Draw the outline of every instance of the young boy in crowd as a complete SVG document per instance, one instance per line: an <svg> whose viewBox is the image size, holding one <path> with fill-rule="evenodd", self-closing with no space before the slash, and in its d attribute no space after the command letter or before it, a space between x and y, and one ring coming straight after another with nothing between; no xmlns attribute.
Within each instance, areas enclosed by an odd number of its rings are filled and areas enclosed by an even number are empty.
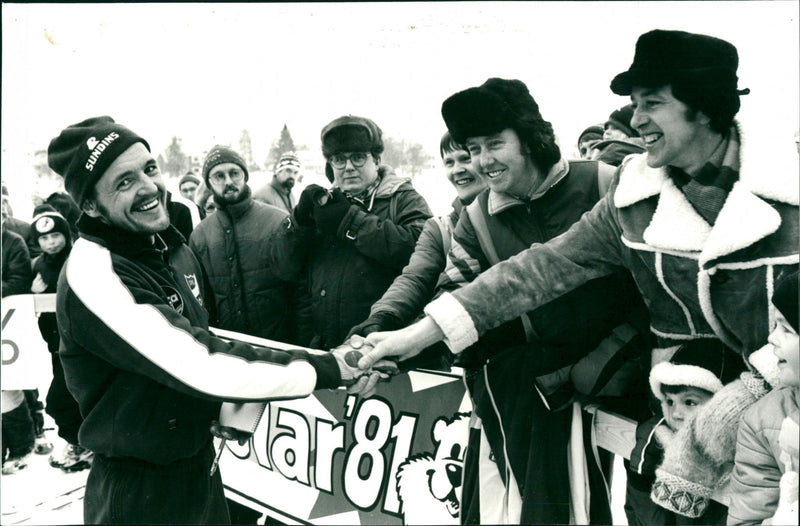
<svg viewBox="0 0 800 526"><path fill-rule="evenodd" d="M631 454L630 460L625 462L627 473L627 483L625 509L630 526L650 526L684 524L725 524L726 507L713 500L704 514L694 519L679 515L656 504L650 498L651 489L656 477L655 470L663 460L663 449L692 414L727 383L737 378L744 368L744 363L739 356L716 340L697 340L688 342L677 349L669 361L656 364L650 372L650 384L653 395L659 400L662 414L640 424L636 431L636 444Z"/></svg>
<svg viewBox="0 0 800 526"><path fill-rule="evenodd" d="M776 284L772 302L776 309L776 326L767 340L773 345L780 373L780 386L753 405L743 415L738 431L734 468L729 489L730 501L728 524L798 524L798 451L800 412L798 397L800 393L800 337L798 333L798 273L786 276Z"/></svg>
<svg viewBox="0 0 800 526"><path fill-rule="evenodd" d="M60 342L55 313L42 313L38 321L39 328L51 354L53 377L46 398L46 412L56 421L59 436L68 443L60 456L54 455L50 457L50 464L67 472L83 470L91 466L92 453L78 445L78 430L82 421L78 405L66 387L63 368L58 353ZM32 222L31 235L37 242L43 253L31 262L34 276L31 291L36 294L55 293L60 272L70 252L72 244L70 227L68 221L51 207L35 215Z"/></svg>

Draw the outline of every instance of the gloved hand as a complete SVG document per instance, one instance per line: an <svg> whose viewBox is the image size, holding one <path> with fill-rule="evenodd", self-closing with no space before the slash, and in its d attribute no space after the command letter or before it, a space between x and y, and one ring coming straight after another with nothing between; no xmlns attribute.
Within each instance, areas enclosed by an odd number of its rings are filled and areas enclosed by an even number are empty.
<svg viewBox="0 0 800 526"><path fill-rule="evenodd" d="M351 204L347 199L343 192L339 188L335 188L330 194L328 200L323 204L315 203L313 215L318 230L322 233L330 235L335 235L342 220L350 208Z"/></svg>
<svg viewBox="0 0 800 526"><path fill-rule="evenodd" d="M652 487L651 498L657 504L676 513L696 519L705 512L712 494L720 486L725 483L733 466L737 433L740 418L745 409L757 401L759 391L752 386L759 385L764 381L754 377L752 373L744 372L738 379L726 385L696 411L690 420L686 421L673 440L665 446L664 459L661 465L656 471L656 480Z"/></svg>
<svg viewBox="0 0 800 526"><path fill-rule="evenodd" d="M216 420L212 422L210 430L215 437L222 438L226 440L236 440L239 445L244 445L249 439L252 434L232 427L223 426Z"/></svg>
<svg viewBox="0 0 800 526"><path fill-rule="evenodd" d="M311 184L304 189L293 211L293 216L296 223L301 226L310 227L314 227L314 209L321 196L325 195L329 192L319 185Z"/></svg>
<svg viewBox="0 0 800 526"><path fill-rule="evenodd" d="M345 339L349 339L355 335L365 337L369 334L373 332L377 332L383 330L379 321L373 318L369 318L361 323L355 326L350 330Z"/></svg>

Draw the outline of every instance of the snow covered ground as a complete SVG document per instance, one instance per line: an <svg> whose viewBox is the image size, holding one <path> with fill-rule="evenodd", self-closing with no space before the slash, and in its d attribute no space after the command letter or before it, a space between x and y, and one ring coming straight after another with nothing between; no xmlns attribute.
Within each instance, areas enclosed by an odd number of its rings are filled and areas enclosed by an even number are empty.
<svg viewBox="0 0 800 526"><path fill-rule="evenodd" d="M1 509L0 524L65 525L83 523L83 500L84 488L89 470L72 473L66 473L59 469L51 467L48 462L49 455L41 455L31 454L26 468L12 475L3 475L1 481L0 505ZM51 428L44 433L54 446L54 453L60 453L67 444L55 433L53 421L45 414L45 428ZM47 390L40 389L40 399Z"/></svg>

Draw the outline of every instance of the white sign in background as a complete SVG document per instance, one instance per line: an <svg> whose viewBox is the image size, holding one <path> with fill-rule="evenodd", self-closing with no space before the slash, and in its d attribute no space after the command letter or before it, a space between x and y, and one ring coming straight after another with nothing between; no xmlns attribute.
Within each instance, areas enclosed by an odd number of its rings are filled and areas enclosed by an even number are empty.
<svg viewBox="0 0 800 526"><path fill-rule="evenodd" d="M54 310L55 294L34 295L29 294L9 296L2 299L2 324L0 331L2 342L2 361L0 385L5 390L46 388L50 383L52 372L51 358L46 343L42 337L37 322L39 313Z"/></svg>

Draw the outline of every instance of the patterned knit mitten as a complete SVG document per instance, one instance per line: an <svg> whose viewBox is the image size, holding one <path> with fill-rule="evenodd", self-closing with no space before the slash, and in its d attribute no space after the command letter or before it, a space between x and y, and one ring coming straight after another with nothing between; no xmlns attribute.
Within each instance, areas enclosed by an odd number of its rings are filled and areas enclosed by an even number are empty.
<svg viewBox="0 0 800 526"><path fill-rule="evenodd" d="M664 460L656 472L656 480L652 487L651 498L657 504L676 513L689 517L696 518L703 514L714 491L726 482L733 465L739 420L743 411L769 390L764 381L751 373L745 372L736 380L726 385L701 407L694 414L677 433L674 439L665 447Z"/></svg>

